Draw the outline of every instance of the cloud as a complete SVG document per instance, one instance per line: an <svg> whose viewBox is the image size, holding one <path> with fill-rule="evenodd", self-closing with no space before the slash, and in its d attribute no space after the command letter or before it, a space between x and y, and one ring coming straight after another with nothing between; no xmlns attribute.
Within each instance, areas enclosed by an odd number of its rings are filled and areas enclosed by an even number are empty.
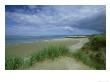
<svg viewBox="0 0 110 82"><path fill-rule="evenodd" d="M102 13L93 17L84 19L84 21L82 20L77 23L77 26L78 28L87 29L95 30L99 32L106 32L106 18L105 14ZM73 24L73 26L74 26L74 25Z"/></svg>
<svg viewBox="0 0 110 82"><path fill-rule="evenodd" d="M73 32L75 30L71 27L64 27L64 29L70 32Z"/></svg>
<svg viewBox="0 0 110 82"><path fill-rule="evenodd" d="M92 30L92 32L90 33L104 32L106 27L106 15L105 10L106 12L105 6L101 5L95 5L87 6L89 5L84 6L76 5L75 6L71 5L61 5L63 6L57 5L48 5L50 6L43 5L45 6L39 5L40 6L33 5L30 5L26 6L6 6L6 30L8 30L8 28L10 28L10 30L16 29L18 33L18 34L22 34L26 35L27 34L26 32L22 33L21 32L25 31L29 29L30 29L30 34L37 34L33 32L38 32L38 34L40 34L39 32L42 32L42 34L48 34L54 32L53 34L63 34L67 33L68 34L72 33L75 29L73 28L80 29L75 33L79 33L81 29L82 30L86 32L86 30ZM11 31L7 33L13 34L15 34ZM22 29L18 29L21 28L22 26ZM59 32L57 31L60 30ZM9 25L10 27L8 27ZM41 30L42 29L44 30ZM23 31L20 31L21 30Z"/></svg>

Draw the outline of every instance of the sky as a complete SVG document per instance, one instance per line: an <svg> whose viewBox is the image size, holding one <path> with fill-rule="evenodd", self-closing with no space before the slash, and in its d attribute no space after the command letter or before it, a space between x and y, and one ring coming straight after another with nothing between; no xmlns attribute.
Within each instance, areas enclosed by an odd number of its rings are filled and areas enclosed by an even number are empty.
<svg viewBox="0 0 110 82"><path fill-rule="evenodd" d="M6 35L18 35L31 36L56 35L80 35L96 34L101 33L106 31L106 6L104 5L6 5L5 8L5 17Z"/></svg>

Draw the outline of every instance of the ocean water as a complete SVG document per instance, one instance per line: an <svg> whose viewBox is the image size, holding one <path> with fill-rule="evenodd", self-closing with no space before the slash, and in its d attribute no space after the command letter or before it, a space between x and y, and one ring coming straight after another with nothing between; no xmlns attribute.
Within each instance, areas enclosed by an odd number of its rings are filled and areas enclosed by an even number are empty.
<svg viewBox="0 0 110 82"><path fill-rule="evenodd" d="M30 43L38 41L47 40L57 39L64 38L66 36L64 35L53 35L49 36L5 36L5 41L6 45L11 44L17 44L26 43Z"/></svg>

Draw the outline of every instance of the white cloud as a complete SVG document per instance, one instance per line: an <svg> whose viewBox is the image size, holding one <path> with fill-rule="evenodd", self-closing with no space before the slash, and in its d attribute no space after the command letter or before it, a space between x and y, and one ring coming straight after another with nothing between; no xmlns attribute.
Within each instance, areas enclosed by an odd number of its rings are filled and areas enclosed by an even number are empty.
<svg viewBox="0 0 110 82"><path fill-rule="evenodd" d="M74 30L74 28L70 27L64 27L64 29L70 32L73 32Z"/></svg>
<svg viewBox="0 0 110 82"><path fill-rule="evenodd" d="M14 21L14 22L18 23L17 28L20 28L21 25L23 31L23 28L25 31L27 27L27 29L36 28L38 29L39 28L47 29L54 28L52 29L57 28L65 27L64 28L64 29L71 32L75 30L73 28L77 23L78 22L81 20L81 21L86 18L93 17L96 15L100 14L105 12L105 6L71 6L73 5L69 6L48 6L50 7L43 10L41 10L37 9L37 6L32 5L34 6L28 6L28 8L32 10L33 13L36 9L36 11L40 11L39 12L32 14L30 14L31 12L31 10L29 14L28 13L23 13L26 11L24 9L24 12L23 11L22 13L23 9L19 10L21 12L6 12L6 18L7 18ZM17 29L20 30L22 29ZM52 8L52 12L51 10ZM8 21L7 19L6 21ZM33 29L35 30L37 29ZM54 13L56 14L53 14Z"/></svg>

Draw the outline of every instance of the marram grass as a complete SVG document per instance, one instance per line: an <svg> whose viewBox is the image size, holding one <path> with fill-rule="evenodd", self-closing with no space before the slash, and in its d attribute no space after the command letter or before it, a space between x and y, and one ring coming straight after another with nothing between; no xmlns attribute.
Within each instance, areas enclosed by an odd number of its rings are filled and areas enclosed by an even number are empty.
<svg viewBox="0 0 110 82"><path fill-rule="evenodd" d="M38 52L33 53L30 57L26 59L17 57L7 57L5 61L5 69L9 70L22 69L26 68L27 67L31 66L36 63L39 62L44 61L46 59L50 59L54 60L56 58L60 56L68 56L72 58L72 57L78 60L91 67L99 70L102 69L106 69L106 39L105 34L100 34L102 35L98 35L90 36L89 38L89 42L84 45L81 49L73 53L69 52L69 49L64 45L49 45L46 47L38 51L36 50Z"/></svg>
<svg viewBox="0 0 110 82"><path fill-rule="evenodd" d="M5 59L5 69L9 70L13 70L12 69L14 70L17 69L23 65L23 59L16 57L9 57Z"/></svg>
<svg viewBox="0 0 110 82"><path fill-rule="evenodd" d="M30 63L31 65L37 62L42 61L46 59L53 59L57 57L66 55L69 51L68 48L67 48L64 46L50 46L41 50L37 53L32 54L30 58Z"/></svg>
<svg viewBox="0 0 110 82"><path fill-rule="evenodd" d="M25 68L27 66L31 66L35 63L42 61L44 61L46 59L54 59L60 56L63 56L67 54L68 53L69 53L68 47L67 49L66 46L62 45L55 45L53 46L48 46L47 48L41 49L41 50L37 52L32 54L29 59L28 57L28 60L23 60L22 58L14 57L10 57L6 58L5 65L5 69L9 70L13 70L21 68Z"/></svg>

